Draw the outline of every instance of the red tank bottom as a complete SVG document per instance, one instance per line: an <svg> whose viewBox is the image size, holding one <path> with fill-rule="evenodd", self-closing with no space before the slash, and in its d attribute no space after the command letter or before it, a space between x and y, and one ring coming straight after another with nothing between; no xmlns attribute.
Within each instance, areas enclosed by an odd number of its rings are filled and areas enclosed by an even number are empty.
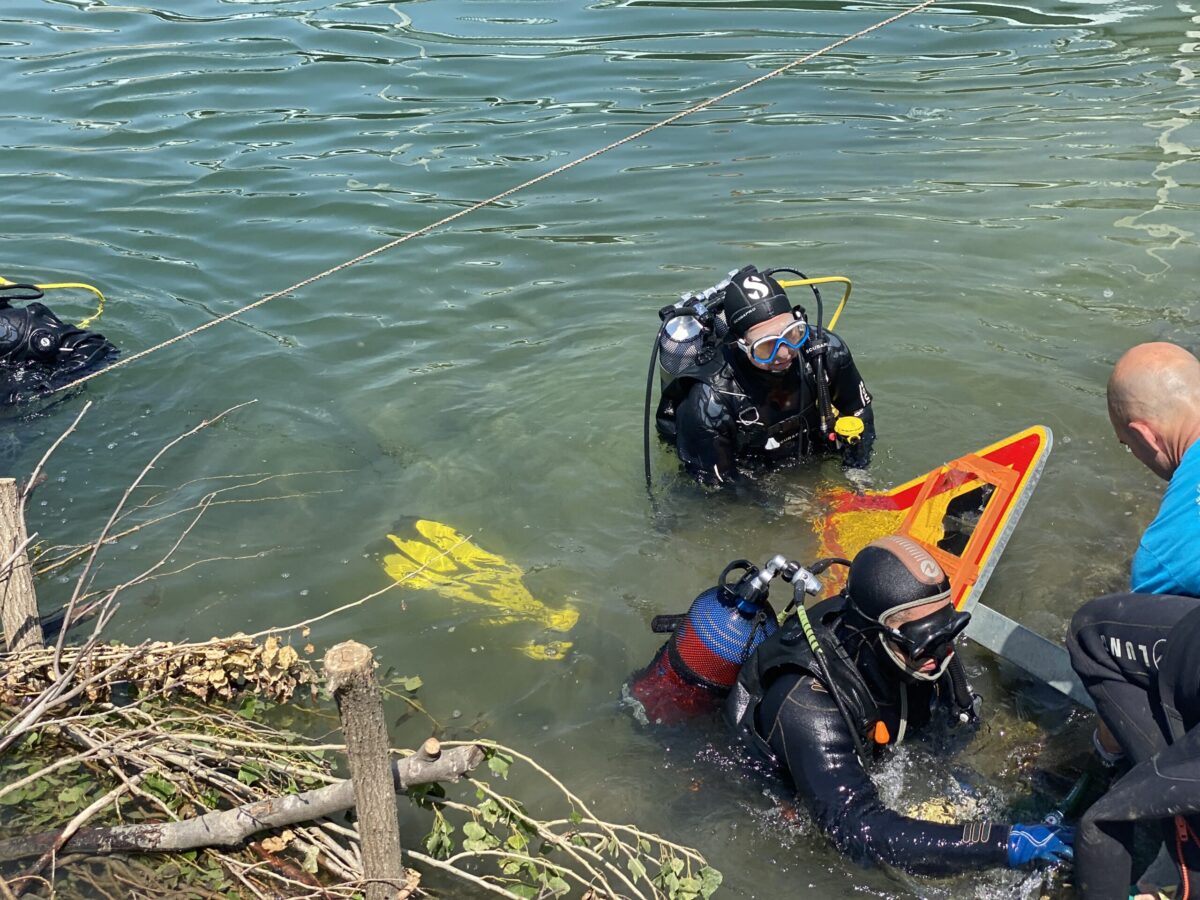
<svg viewBox="0 0 1200 900"><path fill-rule="evenodd" d="M712 712L721 701L711 688L690 682L671 665L668 644L664 644L649 665L633 677L630 683L630 693L643 705L650 723L670 725L678 724L700 715Z"/></svg>

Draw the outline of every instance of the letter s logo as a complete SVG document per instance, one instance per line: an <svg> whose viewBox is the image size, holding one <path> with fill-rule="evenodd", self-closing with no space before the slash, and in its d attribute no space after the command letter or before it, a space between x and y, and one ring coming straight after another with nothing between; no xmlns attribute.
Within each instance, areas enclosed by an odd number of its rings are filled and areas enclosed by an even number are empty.
<svg viewBox="0 0 1200 900"><path fill-rule="evenodd" d="M770 290L767 285L759 275L750 275L745 278L742 283L743 290L752 301L759 301L764 299L769 296Z"/></svg>

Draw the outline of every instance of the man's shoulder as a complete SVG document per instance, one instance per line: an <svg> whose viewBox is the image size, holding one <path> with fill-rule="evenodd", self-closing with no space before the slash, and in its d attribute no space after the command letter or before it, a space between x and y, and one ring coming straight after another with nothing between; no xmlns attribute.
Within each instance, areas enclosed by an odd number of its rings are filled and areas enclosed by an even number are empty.
<svg viewBox="0 0 1200 900"><path fill-rule="evenodd" d="M1188 470L1181 466L1173 477L1156 516L1142 536L1133 560L1132 583L1134 589L1155 593L1177 593L1200 597L1200 557L1193 551L1200 541L1200 466L1190 466Z"/></svg>

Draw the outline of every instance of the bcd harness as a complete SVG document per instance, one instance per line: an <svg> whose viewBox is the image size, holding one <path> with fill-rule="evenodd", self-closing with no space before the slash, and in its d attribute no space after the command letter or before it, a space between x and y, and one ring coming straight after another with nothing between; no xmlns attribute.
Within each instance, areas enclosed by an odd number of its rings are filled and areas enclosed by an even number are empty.
<svg viewBox="0 0 1200 900"><path fill-rule="evenodd" d="M738 734L766 759L775 757L762 733L758 715L766 691L777 678L789 672L812 677L824 687L834 700L850 732L860 757L866 763L867 747L902 743L908 726L908 685L902 682L897 715L885 714L859 669L830 625L844 613L845 596L837 595L815 605L806 612L812 640L805 634L804 621L800 616L788 616L778 631L764 642L742 668L725 706L725 716ZM944 693L963 721L976 718L975 702L965 685L965 674L956 655L945 675L936 683L939 693ZM813 643L820 649L820 659Z"/></svg>
<svg viewBox="0 0 1200 900"><path fill-rule="evenodd" d="M663 388L656 414L656 426L659 434L674 447L677 440L676 412L694 385L705 384L717 394L729 410L736 425L735 433L736 451L739 456L773 454L792 451L798 457L806 456L815 449L811 445L809 416L820 413L814 403L814 380L810 361L802 370L800 395L796 404L788 408L788 415L776 420L771 410L750 396L750 391L740 383L732 365L726 361L719 348L709 358L683 371ZM821 341L823 348L820 352L823 356L828 347L827 342ZM804 349L807 358L809 348L807 344Z"/></svg>

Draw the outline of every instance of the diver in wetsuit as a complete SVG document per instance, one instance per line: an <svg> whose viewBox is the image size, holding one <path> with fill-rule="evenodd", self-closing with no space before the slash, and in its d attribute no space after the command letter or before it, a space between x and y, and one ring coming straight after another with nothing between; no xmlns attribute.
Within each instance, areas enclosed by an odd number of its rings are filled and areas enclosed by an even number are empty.
<svg viewBox="0 0 1200 900"><path fill-rule="evenodd" d="M809 323L803 307L793 307L778 280L750 265L733 274L723 293L723 321L718 331L720 346L677 374L663 389L656 417L657 433L674 446L688 473L705 484L718 484L738 479L739 465L750 461L773 464L795 461L819 453L840 451L845 467L860 470L868 465L875 436L871 398L845 342L832 332Z"/></svg>
<svg viewBox="0 0 1200 900"><path fill-rule="evenodd" d="M45 305L36 301L42 297L42 291L33 285L19 284L0 284L0 406L12 405L46 394L95 369L117 356L118 350L101 335L64 323ZM24 306L14 307L12 301L27 301Z"/></svg>
<svg viewBox="0 0 1200 900"><path fill-rule="evenodd" d="M867 771L868 762L883 745L900 743L908 733L928 724L939 706L964 723L976 720L975 702L952 644L971 618L952 607L949 581L940 566L925 549L903 536L890 536L868 544L852 561L845 591L789 619L748 658L726 703L726 715L740 736L762 755L781 764L818 825L839 849L861 862L884 863L918 874L947 874L973 868L1057 860L1071 857L1070 829L983 821L945 825L904 816L884 806Z"/></svg>
<svg viewBox="0 0 1200 900"><path fill-rule="evenodd" d="M1139 890L1130 891L1135 825L1158 826L1178 871L1176 900L1192 900L1200 895L1200 598L1171 595L1117 594L1098 598L1083 605L1073 617L1067 643L1073 666L1095 702L1098 713L1134 766L1088 809L1080 822L1076 874L1080 895L1087 900L1122 900ZM1158 897L1157 890L1146 887L1143 892Z"/></svg>

